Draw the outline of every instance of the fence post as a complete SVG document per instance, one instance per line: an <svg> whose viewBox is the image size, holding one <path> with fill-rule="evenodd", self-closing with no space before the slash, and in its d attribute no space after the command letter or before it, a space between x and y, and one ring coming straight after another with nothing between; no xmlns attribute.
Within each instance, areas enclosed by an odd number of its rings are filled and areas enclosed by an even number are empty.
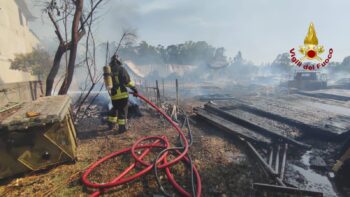
<svg viewBox="0 0 350 197"><path fill-rule="evenodd" d="M163 97L165 100L165 92L164 79L162 79L162 91Z"/></svg>
<svg viewBox="0 0 350 197"><path fill-rule="evenodd" d="M156 80L156 91L157 103L159 107L161 103L160 94L158 82L158 80Z"/></svg>
<svg viewBox="0 0 350 197"><path fill-rule="evenodd" d="M148 83L146 79L145 81L145 89L146 97L150 98L149 97L148 92Z"/></svg>
<svg viewBox="0 0 350 197"><path fill-rule="evenodd" d="M37 87L38 81L34 81L34 93L35 101L37 98Z"/></svg>
<svg viewBox="0 0 350 197"><path fill-rule="evenodd" d="M178 87L179 89L178 84L178 79L176 79L176 106L179 106L179 92Z"/></svg>
<svg viewBox="0 0 350 197"><path fill-rule="evenodd" d="M28 86L29 84L30 94L32 101L36 100L35 99L33 87L32 84L34 83L31 81L29 81L29 82Z"/></svg>

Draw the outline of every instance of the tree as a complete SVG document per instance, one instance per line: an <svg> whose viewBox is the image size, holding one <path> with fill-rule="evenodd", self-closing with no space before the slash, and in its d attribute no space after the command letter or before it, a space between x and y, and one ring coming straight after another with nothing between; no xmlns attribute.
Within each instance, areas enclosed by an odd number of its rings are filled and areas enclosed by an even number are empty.
<svg viewBox="0 0 350 197"><path fill-rule="evenodd" d="M271 68L273 70L271 71L281 73L279 72L285 73L290 72L293 67L293 63L291 62L289 53L282 53L284 54L279 54L273 62L272 61Z"/></svg>
<svg viewBox="0 0 350 197"><path fill-rule="evenodd" d="M50 65L52 61L52 59L48 52L42 49L36 48L30 53L24 54L16 54L14 59L10 60L11 64L11 69L24 71L25 72L30 72L34 75L38 76L39 80L40 80L46 77L50 71L51 67Z"/></svg>
<svg viewBox="0 0 350 197"><path fill-rule="evenodd" d="M350 70L350 56L346 56L348 57L345 57L341 63L336 67L338 71L344 72L348 72L349 74Z"/></svg>
<svg viewBox="0 0 350 197"><path fill-rule="evenodd" d="M175 64L178 63L179 54L178 50L178 46L176 45L171 45L166 48L167 57L166 62L171 64Z"/></svg>
<svg viewBox="0 0 350 197"><path fill-rule="evenodd" d="M344 58L341 64L344 66L348 66L346 67L350 66L350 56L348 56Z"/></svg>
<svg viewBox="0 0 350 197"><path fill-rule="evenodd" d="M61 61L63 55L69 51L69 57L67 63L67 73L65 74L63 82L59 91L59 94L62 95L67 93L73 78L75 67L76 57L77 59L78 44L81 39L86 33L85 27L87 26L91 27L92 21L92 17L95 11L98 6L103 0L90 0L90 11L84 12L84 0L51 0L45 9L45 11L48 15L50 20L55 28L55 32L59 42L58 47L56 51L51 70L47 78L46 85L46 96L51 95L52 90L54 81L59 69ZM68 25L70 22L71 28L68 29ZM86 13L87 13L86 18L83 13Z"/></svg>
<svg viewBox="0 0 350 197"><path fill-rule="evenodd" d="M346 56L348 57L345 57L341 63L339 62L330 62L328 66L326 67L330 72L337 73L350 73L350 56Z"/></svg>
<svg viewBox="0 0 350 197"><path fill-rule="evenodd" d="M169 45L170 46L165 47L161 45L153 46L144 41L142 41L136 46L127 45L127 46L121 48L120 55L125 59L134 61L137 64L179 64L185 65L189 64L202 65L206 65L211 62L219 60L223 62L227 62L227 58L224 54L225 50L224 48L216 48L203 41L196 42L190 41L185 42L185 43Z"/></svg>
<svg viewBox="0 0 350 197"><path fill-rule="evenodd" d="M239 64L243 63L244 60L243 59L241 51L238 51L237 55L235 56L233 60L235 64L236 63Z"/></svg>

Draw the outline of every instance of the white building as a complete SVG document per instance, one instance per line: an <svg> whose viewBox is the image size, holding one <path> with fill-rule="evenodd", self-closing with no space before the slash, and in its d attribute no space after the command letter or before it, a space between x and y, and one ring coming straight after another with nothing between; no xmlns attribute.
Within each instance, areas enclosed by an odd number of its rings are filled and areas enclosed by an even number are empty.
<svg viewBox="0 0 350 197"><path fill-rule="evenodd" d="M19 71L11 70L10 67L10 59L14 59L15 54L26 53L31 52L33 48L37 46L39 42L38 38L32 33L28 26L29 21L36 19L31 13L28 8L25 2L27 0L0 0L0 83L8 83L35 80L36 78L29 73Z"/></svg>

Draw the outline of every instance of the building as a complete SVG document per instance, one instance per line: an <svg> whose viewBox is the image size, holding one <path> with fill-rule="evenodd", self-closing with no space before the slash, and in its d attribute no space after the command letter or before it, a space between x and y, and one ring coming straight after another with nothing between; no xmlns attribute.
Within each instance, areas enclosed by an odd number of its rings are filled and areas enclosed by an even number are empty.
<svg viewBox="0 0 350 197"><path fill-rule="evenodd" d="M16 54L24 53L28 53L32 51L34 47L38 46L39 41L37 37L33 34L28 25L29 21L33 21L35 18L31 13L27 6L25 0L1 0L0 3L0 84L5 83L21 82L24 81L35 80L36 78L29 73L13 70L10 69L10 59L14 58Z"/></svg>

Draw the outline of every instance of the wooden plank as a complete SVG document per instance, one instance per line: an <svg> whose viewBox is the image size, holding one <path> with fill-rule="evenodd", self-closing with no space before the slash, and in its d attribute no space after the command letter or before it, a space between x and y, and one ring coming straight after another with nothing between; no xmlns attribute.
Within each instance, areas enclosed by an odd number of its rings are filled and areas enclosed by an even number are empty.
<svg viewBox="0 0 350 197"><path fill-rule="evenodd" d="M296 100L294 101L297 102L306 102L321 103L330 105L343 107L345 108L349 108L350 106L350 102L337 100L327 99L318 98L314 97L307 96L299 94L291 94L287 97L289 97Z"/></svg>
<svg viewBox="0 0 350 197"><path fill-rule="evenodd" d="M0 113L7 111L16 107L22 104L21 102L9 102L6 106L0 107Z"/></svg>
<svg viewBox="0 0 350 197"><path fill-rule="evenodd" d="M253 186L254 189L258 191L257 192L261 193L262 191L266 191L275 193L292 194L299 196L321 197L323 197L323 193L321 192L316 191L304 190L297 188L282 186L273 185L260 183L254 183Z"/></svg>
<svg viewBox="0 0 350 197"><path fill-rule="evenodd" d="M301 131L317 133L320 136L334 137L338 137L339 135L347 133L350 129L350 119L348 116L344 116L336 114L301 103L293 102L292 98L284 97L276 98L256 97L254 98L250 98L248 103L246 99L245 101L231 101L232 104L238 106L242 109L258 115L263 116L291 125L296 126L301 129Z"/></svg>
<svg viewBox="0 0 350 197"><path fill-rule="evenodd" d="M255 127L258 131L263 131L268 134L273 135L277 137L288 138L293 139L301 136L301 133L299 129L290 125L279 122L275 120L260 116L257 115L250 112L245 111L241 109L237 109L233 110L230 110L226 112L231 115L236 117L242 121L248 122L246 123L253 126L251 127Z"/></svg>
<svg viewBox="0 0 350 197"><path fill-rule="evenodd" d="M237 124L239 124L256 132L260 134L270 136L268 137L273 137L286 142L305 148L311 148L311 146L298 141L285 135L285 132L279 128L274 125L279 124L275 121L269 120L265 118L256 116L256 115L237 109L232 110L228 111L221 110L221 108L219 108L212 104L209 103L205 105L206 109L214 111L219 114L231 121L232 121ZM264 120L259 120L259 118ZM286 125L283 126L286 127Z"/></svg>
<svg viewBox="0 0 350 197"><path fill-rule="evenodd" d="M279 163L280 153L280 144L279 146L278 144L276 153L275 166L275 172L279 173L277 172L279 172L279 167L280 161Z"/></svg>
<svg viewBox="0 0 350 197"><path fill-rule="evenodd" d="M288 145L286 142L284 149L282 161L281 168L281 170L280 177L282 181L284 179L285 169L286 161L288 146Z"/></svg>
<svg viewBox="0 0 350 197"><path fill-rule="evenodd" d="M350 90L340 89L325 89L325 90L307 91L298 91L297 93L299 94L317 98L328 99L330 99L342 101L350 101Z"/></svg>
<svg viewBox="0 0 350 197"><path fill-rule="evenodd" d="M248 147L256 158L262 165L266 171L267 171L271 178L272 178L279 184L283 186L285 186L285 185L282 180L278 177L278 172L272 169L272 167L266 163L266 162L259 153L250 142L246 142L246 143Z"/></svg>
<svg viewBox="0 0 350 197"><path fill-rule="evenodd" d="M248 129L224 119L216 115L199 108L195 108L195 113L200 117L206 120L210 123L228 132L228 133L236 135L236 136L245 138L245 139L265 144L271 144L271 139Z"/></svg>

